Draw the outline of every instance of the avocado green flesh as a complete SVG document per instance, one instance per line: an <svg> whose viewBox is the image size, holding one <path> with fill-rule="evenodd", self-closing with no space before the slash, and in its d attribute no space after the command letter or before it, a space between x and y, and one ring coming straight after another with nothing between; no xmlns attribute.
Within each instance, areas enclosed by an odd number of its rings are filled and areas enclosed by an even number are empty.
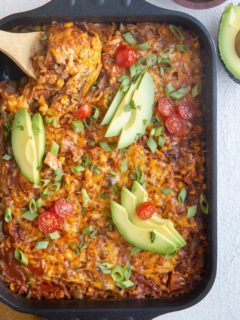
<svg viewBox="0 0 240 320"><path fill-rule="evenodd" d="M106 132L105 137L111 137L119 135L124 126L127 124L131 116L131 110L127 111L125 111L125 106L130 103L131 100L134 92L138 86L141 79L141 75L135 82L132 82L128 90L125 94L120 103L114 115Z"/></svg>
<svg viewBox="0 0 240 320"><path fill-rule="evenodd" d="M153 111L154 99L154 84L151 75L145 72L138 87L135 91L133 95L132 99L136 107L132 112L131 118L122 131L118 143L118 149L124 148L128 146L137 140L139 136L143 135L146 129L147 124L151 119Z"/></svg>
<svg viewBox="0 0 240 320"><path fill-rule="evenodd" d="M186 243L179 233L177 231L171 221L166 219L158 218L157 214L147 220L142 220L138 217L137 212L137 207L136 203L138 202L137 197L130 191L124 187L121 193L121 205L126 208L129 218L134 225L144 228L151 228L157 231L168 238L170 240L179 248L186 245ZM138 194L142 193L140 191Z"/></svg>
<svg viewBox="0 0 240 320"><path fill-rule="evenodd" d="M238 79L240 79L240 58L236 52L235 43L236 37L240 29L240 6L236 6L230 5L223 14L222 19L220 24L219 37L219 49L220 55L227 69Z"/></svg>
<svg viewBox="0 0 240 320"><path fill-rule="evenodd" d="M124 94L124 92L123 92L119 89L114 98L105 115L103 121L102 119L101 125L107 125L111 120L116 110L123 98Z"/></svg>
<svg viewBox="0 0 240 320"><path fill-rule="evenodd" d="M142 203L147 201L148 199L148 194L147 192L143 187L138 181L134 181L133 185L132 186L131 192L136 196L137 201L136 206L137 206Z"/></svg>
<svg viewBox="0 0 240 320"><path fill-rule="evenodd" d="M43 158L45 154L45 142L46 144L45 137L45 130L43 120L41 114L37 113L32 117L32 125L35 142L36 148L37 157L38 167L41 168L42 166Z"/></svg>
<svg viewBox="0 0 240 320"><path fill-rule="evenodd" d="M32 124L31 118L29 114L25 109L20 109L22 110L17 111L13 124L12 131L12 135L11 139L13 152L15 159L21 171L22 175L26 177L30 181L35 184L39 184L39 172L37 168L38 166L36 147L33 133Z"/></svg>
<svg viewBox="0 0 240 320"><path fill-rule="evenodd" d="M161 234L151 228L143 228L136 226L129 220L127 210L122 206L114 201L111 201L111 209L113 222L117 228L120 233L127 242L137 247L147 251L156 252L154 253L170 254L175 253L177 249L174 243ZM152 241L150 236L153 231L155 235L154 241Z"/></svg>

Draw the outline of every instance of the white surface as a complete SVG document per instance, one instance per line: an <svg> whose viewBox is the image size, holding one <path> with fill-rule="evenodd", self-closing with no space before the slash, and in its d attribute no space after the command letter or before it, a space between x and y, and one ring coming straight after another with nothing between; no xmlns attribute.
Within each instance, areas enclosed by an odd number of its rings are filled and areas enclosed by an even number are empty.
<svg viewBox="0 0 240 320"><path fill-rule="evenodd" d="M240 320L240 230L240 207L239 203L240 179L240 85L236 84L227 76L220 63L218 61L218 172L218 271L216 280L213 288L207 297L197 305L189 309L183 311L162 316L160 320ZM183 11L191 14L203 22L213 35L216 40L219 21L224 5L206 11L188 10L175 4L170 0L147 0L150 2L161 5L163 7ZM0 0L0 17L14 12L26 10L48 2L48 0ZM239 0L231 1L237 4Z"/></svg>

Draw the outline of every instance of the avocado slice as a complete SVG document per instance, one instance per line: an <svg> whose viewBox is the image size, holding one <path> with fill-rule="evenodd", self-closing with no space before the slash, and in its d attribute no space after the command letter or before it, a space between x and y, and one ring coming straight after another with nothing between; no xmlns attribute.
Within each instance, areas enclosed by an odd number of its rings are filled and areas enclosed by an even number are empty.
<svg viewBox="0 0 240 320"><path fill-rule="evenodd" d="M135 91L133 95L132 100L136 108L132 112L131 117L128 123L124 127L121 133L118 143L118 149L124 148L130 145L136 141L139 137L143 135L146 129L147 125L150 121L153 113L154 99L154 85L153 80L150 73L145 72L138 87Z"/></svg>
<svg viewBox="0 0 240 320"><path fill-rule="evenodd" d="M125 94L117 108L117 109L104 136L107 137L111 137L119 135L122 129L128 122L131 116L131 110L127 111L125 110L125 106L130 103L131 100L134 92L137 88L139 84L142 77L143 76L139 76L136 81L131 83L130 86L128 90Z"/></svg>
<svg viewBox="0 0 240 320"><path fill-rule="evenodd" d="M225 8L220 24L218 39L220 57L225 67L233 78L238 82L240 82L240 5L234 6L232 3Z"/></svg>
<svg viewBox="0 0 240 320"><path fill-rule="evenodd" d="M136 203L138 202L137 197L130 191L127 188L123 187L121 193L121 205L126 208L129 218L134 225L145 228L152 228L162 234L173 242L174 242L177 247L180 248L186 245L185 241L175 228L171 220L159 218L157 214L154 214L150 219L146 220L141 220L138 216L136 211L137 207ZM146 192L138 182L137 186L141 186L145 193ZM138 192L139 196L141 192L141 188Z"/></svg>
<svg viewBox="0 0 240 320"><path fill-rule="evenodd" d="M38 168L42 168L43 158L45 154L45 145L46 141L45 134L45 129L42 117L40 113L36 113L32 118L32 125L35 142L37 155Z"/></svg>
<svg viewBox="0 0 240 320"><path fill-rule="evenodd" d="M21 171L21 174L27 178L30 181L35 184L39 184L39 174L37 156L36 148L32 126L31 118L28 112L24 109L20 109L16 114L13 124L11 140L13 152L16 161Z"/></svg>
<svg viewBox="0 0 240 320"><path fill-rule="evenodd" d="M146 190L144 188L138 181L134 181L133 185L132 186L131 192L135 195L137 200L136 205L137 206L142 203L147 201L148 199L148 194Z"/></svg>
<svg viewBox="0 0 240 320"><path fill-rule="evenodd" d="M153 252L157 253L168 254L172 254L176 252L177 248L174 243L163 235L156 231L152 228L143 228L136 226L129 220L127 210L122 206L115 201L111 201L111 206L112 218L113 222L120 233L127 242L135 246L144 250Z"/></svg>
<svg viewBox="0 0 240 320"><path fill-rule="evenodd" d="M122 100L125 93L119 89L116 94L106 113L101 123L101 126L106 125L110 122L117 108Z"/></svg>

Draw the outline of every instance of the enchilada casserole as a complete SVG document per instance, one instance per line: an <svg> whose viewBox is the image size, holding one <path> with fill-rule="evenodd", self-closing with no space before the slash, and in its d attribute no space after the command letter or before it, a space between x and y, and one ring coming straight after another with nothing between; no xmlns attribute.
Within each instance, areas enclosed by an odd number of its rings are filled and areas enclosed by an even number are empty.
<svg viewBox="0 0 240 320"><path fill-rule="evenodd" d="M1 276L11 290L28 298L43 299L105 299L146 298L169 299L193 290L200 282L204 274L206 245L205 219L208 209L206 195L204 119L201 89L204 84L201 50L198 38L191 32L174 25L151 23L127 24L55 23L50 26L16 27L14 32L43 31L41 38L42 48L33 58L33 65L36 71L36 80L24 77L19 81L4 80L0 83L1 123L0 192L1 196L0 264Z"/></svg>

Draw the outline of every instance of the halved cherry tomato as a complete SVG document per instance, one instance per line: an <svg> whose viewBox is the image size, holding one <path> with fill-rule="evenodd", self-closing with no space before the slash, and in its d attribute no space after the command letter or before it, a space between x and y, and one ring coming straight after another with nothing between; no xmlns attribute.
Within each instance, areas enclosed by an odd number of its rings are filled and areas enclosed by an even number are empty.
<svg viewBox="0 0 240 320"><path fill-rule="evenodd" d="M65 217L71 215L73 212L73 206L71 202L67 201L63 198L59 198L54 204L54 209L55 213L56 213L61 217Z"/></svg>
<svg viewBox="0 0 240 320"><path fill-rule="evenodd" d="M86 104L81 105L78 110L73 113L74 118L81 120L84 120L91 115L92 111L92 106L90 104L86 103Z"/></svg>
<svg viewBox="0 0 240 320"><path fill-rule="evenodd" d="M155 213L157 209L156 208L152 203L148 202L143 202L142 205L141 203L137 209L137 213L140 219L142 220L146 220L152 217L154 213Z"/></svg>
<svg viewBox="0 0 240 320"><path fill-rule="evenodd" d="M175 109L173 101L168 97L162 97L164 98L160 98L158 104L158 111L163 117L167 117L175 113Z"/></svg>
<svg viewBox="0 0 240 320"><path fill-rule="evenodd" d="M137 60L137 56L135 50L129 46L127 45L120 45L117 49L115 53L116 63L117 61L118 66L119 66L123 68L128 68L132 66L135 62Z"/></svg>
<svg viewBox="0 0 240 320"><path fill-rule="evenodd" d="M178 113L181 117L182 118L186 120L188 120L192 118L192 113L191 108L192 110L191 106L192 107L190 103L185 101L181 101L183 102L180 102L177 109L178 111Z"/></svg>
<svg viewBox="0 0 240 320"><path fill-rule="evenodd" d="M38 218L38 229L44 233L51 233L59 230L61 226L62 222L62 220L60 216L56 213L52 211L46 211L42 213L41 213Z"/></svg>
<svg viewBox="0 0 240 320"><path fill-rule="evenodd" d="M169 132L169 133L174 134L183 134L185 130L185 124L184 120L177 115L171 115L166 119L165 124L166 127Z"/></svg>

